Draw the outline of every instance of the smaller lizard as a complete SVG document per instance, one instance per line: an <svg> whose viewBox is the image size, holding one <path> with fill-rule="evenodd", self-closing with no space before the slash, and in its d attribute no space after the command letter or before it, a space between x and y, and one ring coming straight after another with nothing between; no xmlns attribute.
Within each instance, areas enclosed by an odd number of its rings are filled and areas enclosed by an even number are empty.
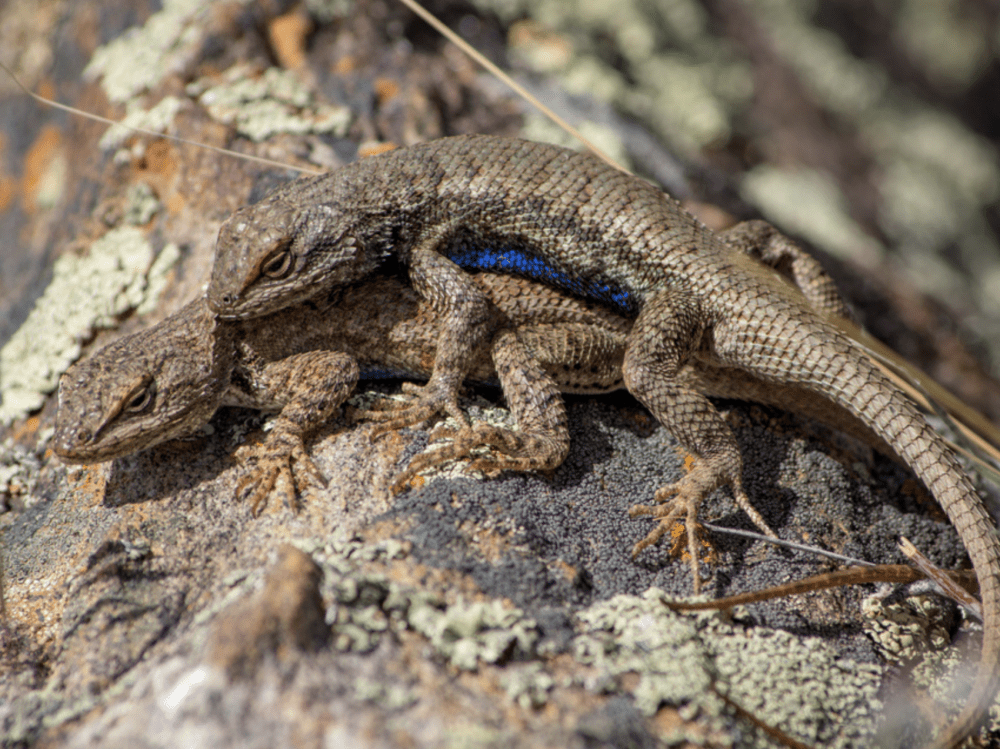
<svg viewBox="0 0 1000 749"><path fill-rule="evenodd" d="M283 474L299 492L323 478L306 453L302 437L325 421L348 396L360 375L430 377L436 352L437 313L414 290L393 277L380 277L347 289L324 304L305 303L254 321L225 322L214 318L201 298L149 329L119 339L73 367L61 378L54 450L64 460L75 463L108 460L198 431L221 406L234 405L280 412L276 422L239 486L254 485L250 503L256 512ZM489 350L477 355L469 379L484 382L500 382L520 432L480 423L457 430L451 443L417 455L392 485L399 492L420 472L450 460L468 457L478 446L493 446L492 455L476 458L470 467L493 476L504 470L553 470L567 456L569 441L565 410L558 391L581 394L606 392L623 387L621 368L630 321L601 307L518 277L483 273L473 279L496 307L496 332ZM891 451L865 425L829 401L801 389L755 380L709 359L696 359L683 369L680 377L691 386L718 397L747 399L795 410L857 437L891 455ZM405 408L364 414L381 422L377 434L412 422ZM656 529L641 544L657 540Z"/></svg>
<svg viewBox="0 0 1000 749"><path fill-rule="evenodd" d="M107 460L198 431L220 406L233 405L279 412L276 421L239 486L255 485L250 500L255 512L264 502L282 474L300 491L323 478L305 451L303 436L328 418L351 393L359 377L407 376L427 379L435 356L435 313L407 287L392 277L378 277L336 295L324 304L306 303L254 322L218 321L201 298L153 327L119 339L72 367L61 379L53 450L66 461L81 463ZM563 461L569 446L565 409L551 376L542 370L497 313L497 333L490 348L477 357L469 378L486 382L499 380L520 429L519 433L482 423L456 436L462 445L494 444L503 454L478 460L478 467L493 471L551 469ZM590 335L590 320L615 317L565 297L575 324L560 326L558 299L547 304L553 329L537 333L552 345L555 358L572 356L588 374L563 377L567 389L594 393L583 383L594 380L596 391L613 388L621 370L606 353L624 338L595 323ZM533 296L520 297L507 295L508 307L524 319L534 319ZM504 297L508 279L492 277L500 282L496 294ZM491 294L490 277L483 275L482 289Z"/></svg>

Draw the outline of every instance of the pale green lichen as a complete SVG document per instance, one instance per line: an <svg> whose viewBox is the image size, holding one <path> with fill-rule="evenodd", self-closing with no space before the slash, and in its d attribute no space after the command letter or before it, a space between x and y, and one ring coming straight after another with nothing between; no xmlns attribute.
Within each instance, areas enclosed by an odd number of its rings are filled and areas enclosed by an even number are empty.
<svg viewBox="0 0 1000 749"><path fill-rule="evenodd" d="M183 107L183 102L178 98L171 96L166 96L150 109L143 108L137 100L130 100L127 106L127 114L119 123L112 126L106 131L99 142L100 147L107 150L118 148L138 129L159 133L164 133L168 132L175 116ZM129 158L129 153L116 155L116 160L121 161Z"/></svg>
<svg viewBox="0 0 1000 749"><path fill-rule="evenodd" d="M135 226L143 226L151 220L161 208L161 204L150 186L140 181L129 186L126 191L126 200L123 215L123 221L127 224Z"/></svg>
<svg viewBox="0 0 1000 749"><path fill-rule="evenodd" d="M146 275L146 291L144 299L135 309L136 314L143 315L148 314L154 310L163 291L171 278L170 272L179 261L182 254L179 246L173 243L169 243L160 251Z"/></svg>
<svg viewBox="0 0 1000 749"><path fill-rule="evenodd" d="M750 0L749 4L757 21L767 28L769 40L793 68L805 86L830 109L846 117L859 116L877 104L886 94L889 83L884 71L854 56L838 36L814 23L811 16L815 9L814 4L788 0Z"/></svg>
<svg viewBox="0 0 1000 749"><path fill-rule="evenodd" d="M203 78L187 86L188 94L196 97L214 118L221 122L235 126L240 133L258 142L278 133L306 134L311 133L329 133L342 137L351 123L351 114L348 108L315 103L311 92L293 72L270 67L260 74L246 65L235 65L216 79Z"/></svg>
<svg viewBox="0 0 1000 749"><path fill-rule="evenodd" d="M383 708L391 711L403 709L418 701L419 696L416 691L402 686L364 678L357 678L354 683L355 697L360 700L375 702Z"/></svg>
<svg viewBox="0 0 1000 749"><path fill-rule="evenodd" d="M138 96L155 86L167 74L181 70L193 61L201 48L201 19L206 10L205 4L190 0L167 0L162 10L151 16L143 27L132 29L95 52L84 73L91 78L101 77L104 90L112 101L127 103L128 113L122 123L111 128L100 141L103 148L117 148L136 127L155 132L167 132L183 103L174 97L166 97L148 111ZM292 72L270 67L260 76L243 65L236 65L221 76L221 81L199 80L189 85L188 94L199 97L212 116L258 142L278 133L328 133L344 136L352 117L348 108L312 103L312 93ZM126 159L130 154L119 154L116 158Z"/></svg>
<svg viewBox="0 0 1000 749"><path fill-rule="evenodd" d="M880 596L870 596L862 602L865 633L878 648L881 655L889 662L899 665L908 664L930 652L937 652L947 647L951 640L950 630L952 623L947 608L938 596L912 596L903 600L887 600Z"/></svg>
<svg viewBox="0 0 1000 749"><path fill-rule="evenodd" d="M978 665L976 648L951 647L953 623L951 609L939 596L916 595L900 600L888 599L873 594L862 602L863 623L866 635L875 643L884 659L905 669L915 687L930 694L936 703L956 713L964 706L968 685L975 679L975 671ZM984 730L994 734L1000 730L1000 694L989 711Z"/></svg>
<svg viewBox="0 0 1000 749"><path fill-rule="evenodd" d="M980 11L975 5L955 0L902 0L895 15L893 36L901 41L913 61L918 63L934 83L951 91L958 92L973 84L989 64L991 56L989 30L995 25L990 23L985 7Z"/></svg>
<svg viewBox="0 0 1000 749"><path fill-rule="evenodd" d="M531 653L538 636L537 625L517 608L506 608L500 600L467 603L461 599L456 603L443 609L431 605L413 606L407 616L411 626L430 640L433 646L455 666L464 670L475 670L480 662L495 663L507 656L522 657Z"/></svg>
<svg viewBox="0 0 1000 749"><path fill-rule="evenodd" d="M745 634L724 625L706 634L720 678L727 684L727 696L767 724L780 727L784 731L812 746L851 747L870 745L881 711L878 692L881 681L881 668L838 657L835 648L819 638L804 638L782 630L755 629Z"/></svg>
<svg viewBox="0 0 1000 749"><path fill-rule="evenodd" d="M392 582L384 575L363 571L360 565L376 558L398 558L400 550L399 544L389 542L372 547L349 541L342 544L307 544L303 551L310 554L325 571L325 597L333 601L327 612L327 621L331 624L334 647L346 651L365 652L375 647L386 632L410 629L423 634L438 653L455 666L464 670L475 670L482 663L496 663L509 657L526 657L532 654L539 635L537 624L518 609L506 607L501 601L469 602L462 599L448 605L438 596Z"/></svg>
<svg viewBox="0 0 1000 749"><path fill-rule="evenodd" d="M527 710L541 708L547 701L549 692L555 685L555 681L547 671L542 663L536 662L508 666L501 677L501 683L508 697L512 702L516 702L522 709Z"/></svg>
<svg viewBox="0 0 1000 749"><path fill-rule="evenodd" d="M25 322L0 351L0 423L8 424L41 406L46 396L56 388L60 375L79 357L82 343L98 329L114 326L123 315L150 298L147 275L154 258L153 249L141 231L133 227L122 227L111 231L91 245L84 255L66 254L54 263L52 280Z"/></svg>
<svg viewBox="0 0 1000 749"><path fill-rule="evenodd" d="M638 710L652 716L664 703L682 708L682 716L698 717L698 724L725 733L724 708L715 688L766 723L776 726L809 744L830 747L859 746L870 742L879 707L876 695L880 679L878 668L837 658L835 649L817 638L800 638L785 632L760 629L747 630L726 622L717 614L690 616L675 614L662 604L662 592L652 589L641 597L623 595L594 605L578 615L584 631L572 643L577 660L591 664L597 673L585 686L593 691L616 691L620 675L637 673L639 681L632 693ZM667 741L695 740L694 736L665 737ZM769 745L762 736L754 745Z"/></svg>
<svg viewBox="0 0 1000 749"><path fill-rule="evenodd" d="M968 131L954 118L940 113L924 111L903 114L881 110L865 127L864 134L879 155L884 175L879 185L882 194L880 223L884 231L900 243L935 254L970 229L975 230L982 222L981 211L996 200L1000 190L1000 165L995 151L989 143ZM996 261L998 249L994 240L984 254Z"/></svg>
<svg viewBox="0 0 1000 749"><path fill-rule="evenodd" d="M614 689L617 678L627 673L639 674L639 681L632 693L637 708L646 715L654 715L662 704L692 705L714 719L722 714L722 701L710 692L714 679L711 663L693 618L676 615L660 602L661 592L652 588L642 597L623 595L595 604L577 615L584 632L572 641L576 660L594 667L597 675L585 686L599 692ZM722 722L714 720L716 730L722 728Z"/></svg>
<svg viewBox="0 0 1000 749"><path fill-rule="evenodd" d="M516 59L546 75L555 75L569 92L586 95L612 103L631 115L640 117L677 148L690 152L725 140L730 134L731 109L744 105L753 91L750 67L733 52L728 43L707 33L709 19L703 8L689 0L675 0L654 4L628 1L611 4L594 0L531 3L502 0L479 0L477 4L510 20L521 15L530 15L552 34L517 36ZM604 44L593 41L613 39L621 60L607 58Z"/></svg>
<svg viewBox="0 0 1000 749"><path fill-rule="evenodd" d="M116 39L97 49L84 70L84 76L93 79L101 77L104 91L112 102L126 102L145 90L151 89L167 75L180 69L201 51L201 32L196 21L202 15L211 11L210 5L197 0L164 0L162 9L149 17L143 26L131 29Z"/></svg>
<svg viewBox="0 0 1000 749"><path fill-rule="evenodd" d="M58 150L48 161L37 183L34 193L34 203L36 208L44 210L55 207L59 202L65 192L69 170L69 163L63 150Z"/></svg>
<svg viewBox="0 0 1000 749"><path fill-rule="evenodd" d="M37 501L33 496L33 491L41 465L39 458L35 453L22 446L15 443L9 438L0 444L0 511L13 499L27 503Z"/></svg>
<svg viewBox="0 0 1000 749"><path fill-rule="evenodd" d="M353 0L306 0L305 5L311 16L315 18L321 23L328 23L335 20L349 15L353 5Z"/></svg>

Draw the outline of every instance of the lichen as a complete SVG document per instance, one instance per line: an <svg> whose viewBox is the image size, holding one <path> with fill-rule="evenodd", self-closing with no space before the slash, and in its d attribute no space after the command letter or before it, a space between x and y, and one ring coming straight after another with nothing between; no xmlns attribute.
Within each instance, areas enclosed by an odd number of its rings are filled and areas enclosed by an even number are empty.
<svg viewBox="0 0 1000 749"><path fill-rule="evenodd" d="M454 665L462 670L475 670L480 662L496 663L508 655L521 657L530 654L538 637L537 625L517 608L506 608L501 601L469 602L461 600L443 609L428 604L412 607L408 614L408 621L413 628L425 635L436 649Z"/></svg>
<svg viewBox="0 0 1000 749"><path fill-rule="evenodd" d="M90 62L84 70L84 76L91 79L101 77L103 89L112 102L126 102L145 90L151 89L167 75L179 69L201 52L199 24L195 23L201 14L210 12L210 6L198 0L164 0L162 9L150 16L142 27L133 28L95 51Z"/></svg>
<svg viewBox="0 0 1000 749"><path fill-rule="evenodd" d="M631 692L638 710L652 716L664 703L682 708L683 715L699 718L698 723L720 733L725 731L724 706L715 689L763 721L815 746L842 747L870 744L879 707L876 697L880 676L878 668L838 658L835 649L817 638L800 638L785 632L758 628L746 630L726 621L719 614L681 615L671 612L662 602L662 592L652 588L641 597L621 595L596 604L578 615L584 631L573 642L576 659L594 666L596 673L585 686L593 691L619 691L620 676L637 673L639 682ZM692 736L664 737L669 741L694 740Z"/></svg>
<svg viewBox="0 0 1000 749"><path fill-rule="evenodd" d="M258 142L278 133L304 134L311 133L329 133L342 137L350 124L351 114L347 108L315 103L309 89L291 72L272 67L259 74L251 67L237 64L216 78L202 78L186 87L188 94L197 98L213 117L221 122L235 126L240 133Z"/></svg>
<svg viewBox="0 0 1000 749"><path fill-rule="evenodd" d="M128 103L126 116L117 124L110 127L100 139L99 144L105 150L117 149L134 133L136 128L154 132L168 132L175 116L183 107L183 101L173 96L166 96L148 110L139 104L138 100L132 100ZM129 152L116 154L116 161L123 161L129 158Z"/></svg>
<svg viewBox="0 0 1000 749"><path fill-rule="evenodd" d="M766 217L789 231L806 238L836 256L852 260L862 266L874 266L886 253L879 242L865 233L849 215L845 198L835 182L820 172L804 169L789 171L762 164L746 174L741 185L741 190L745 198L759 207Z"/></svg>
<svg viewBox="0 0 1000 749"><path fill-rule="evenodd" d="M7 424L42 406L46 396L56 388L60 375L79 357L82 345L97 329L115 326L124 314L156 296L149 287L147 274L154 260L154 251L142 232L135 227L122 227L110 231L91 245L84 255L65 254L54 263L52 280L21 327L0 351L0 423Z"/></svg>

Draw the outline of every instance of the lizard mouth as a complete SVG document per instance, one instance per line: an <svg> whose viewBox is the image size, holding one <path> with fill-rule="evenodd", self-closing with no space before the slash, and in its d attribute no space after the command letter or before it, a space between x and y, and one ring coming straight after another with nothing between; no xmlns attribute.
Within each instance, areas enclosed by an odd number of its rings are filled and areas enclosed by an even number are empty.
<svg viewBox="0 0 1000 749"><path fill-rule="evenodd" d="M328 293L326 290L307 285L299 294L289 293L289 289L275 285L269 287L259 286L247 290L245 294L233 292L207 297L208 306L218 319L229 321L253 319L269 315L319 295Z"/></svg>

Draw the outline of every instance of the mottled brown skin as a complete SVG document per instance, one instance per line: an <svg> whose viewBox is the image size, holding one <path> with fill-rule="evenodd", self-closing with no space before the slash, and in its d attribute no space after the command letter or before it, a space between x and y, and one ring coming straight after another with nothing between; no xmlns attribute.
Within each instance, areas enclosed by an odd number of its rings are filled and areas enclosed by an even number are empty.
<svg viewBox="0 0 1000 749"><path fill-rule="evenodd" d="M328 418L352 391L361 370L376 369L424 379L430 375L435 353L433 313L407 286L392 278L376 278L319 305L308 302L271 317L247 322L218 322L201 298L154 327L120 339L70 369L61 380L53 450L70 462L99 462L198 431L220 406L235 405L279 412L277 419L239 487L254 485L251 501L255 511L266 499L281 474L293 479L297 490L323 479L304 449L303 436ZM488 348L475 361L469 376L480 381L497 381L509 391L518 389L509 399L520 433L481 424L456 436L456 446L466 445L465 452L481 444L496 444L503 454L479 460L480 467L498 470L534 470L555 467L564 459L569 443L565 412L557 386L515 337L505 333L506 317L496 312L498 334L492 359ZM605 386L583 384L621 375L604 348L613 337L602 331L591 341L588 337L589 318L612 317L602 310L591 316L585 304L571 300L576 325L560 326L562 306L553 298L549 320L562 331L554 335L540 327L535 335L551 341L556 358L571 350L589 374L567 378L567 389L588 393ZM514 294L508 306L517 315L533 315L534 302ZM509 288L508 279L500 277L500 287Z"/></svg>
<svg viewBox="0 0 1000 749"><path fill-rule="evenodd" d="M933 744L947 747L969 733L994 696L1000 661L1000 544L994 524L956 458L910 400L875 367L860 348L748 255L754 243L716 236L657 188L610 168L594 158L549 145L487 136L460 136L382 154L319 177L300 180L235 213L221 228L208 298L212 309L225 318L257 317L369 276L390 256L406 265L412 285L439 315L439 338L433 370L414 418L440 409L459 416L455 395L475 353L491 339L489 302L452 256L469 268L487 269L462 256L463 247L509 248L540 263L544 278L574 293L589 295L609 284L620 296L604 299L635 320L624 346L624 384L698 460L684 479L655 493L659 508L638 508L660 518L657 538L680 516L688 519L690 553L696 559L693 525L704 494L724 484L762 531L772 532L752 506L742 487L742 460L733 434L706 396L681 377L685 364L705 349L725 365L757 380L807 389L847 410L893 448L926 484L958 530L979 578L986 631L978 674L967 707Z"/></svg>

